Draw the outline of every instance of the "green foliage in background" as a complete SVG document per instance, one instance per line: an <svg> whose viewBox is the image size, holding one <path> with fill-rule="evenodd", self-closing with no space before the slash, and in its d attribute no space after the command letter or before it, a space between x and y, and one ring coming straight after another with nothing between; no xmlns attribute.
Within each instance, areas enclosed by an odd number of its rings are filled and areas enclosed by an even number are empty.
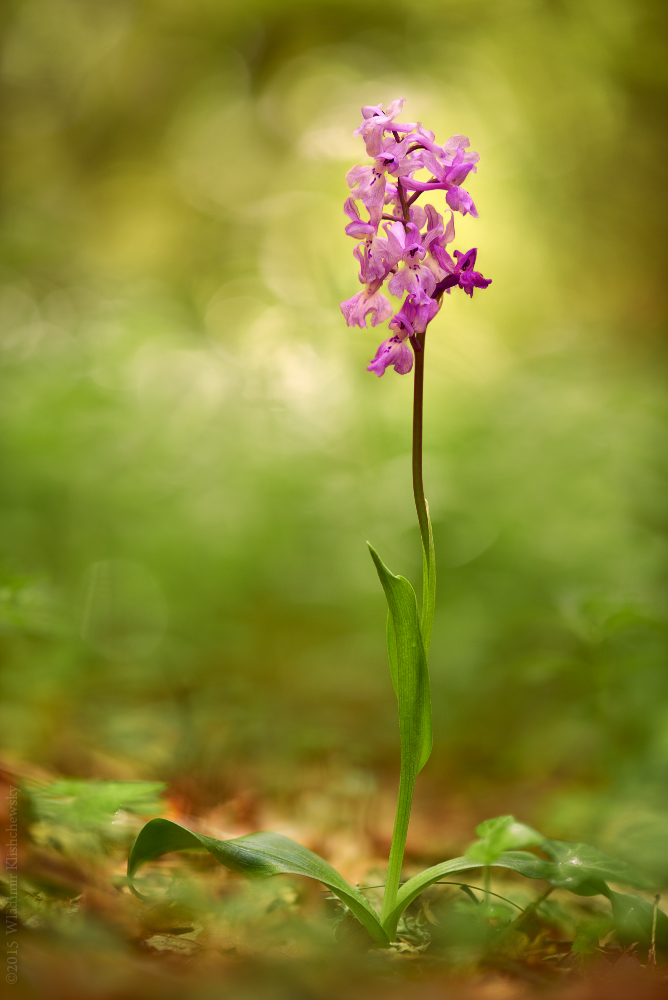
<svg viewBox="0 0 668 1000"><path fill-rule="evenodd" d="M410 497L410 381L390 373L380 382L363 369L380 337L345 327L337 305L358 287L343 226L344 172L359 155L351 134L363 105L406 95L408 119L426 119L441 134L469 134L486 167L470 186L481 216L474 229L461 222L462 246L476 239L481 269L495 282L479 300L448 301L432 326L426 390L425 474L440 574L430 658L435 749L422 777L440 793L516 785L543 802L541 827L569 838L585 836L664 875L668 801L668 567L665 438L668 423L662 331L665 320L665 6L656 0L470 0L466 3L391 0L379 11L346 1L12 0L2 11L2 208L0 294L0 731L4 749L73 775L184 782L192 774L212 804L244 782L266 792L290 793L308 770L333 764L380 776L396 767L396 713L381 642L384 601L363 542L369 536L392 568L417 583L420 545Z"/></svg>

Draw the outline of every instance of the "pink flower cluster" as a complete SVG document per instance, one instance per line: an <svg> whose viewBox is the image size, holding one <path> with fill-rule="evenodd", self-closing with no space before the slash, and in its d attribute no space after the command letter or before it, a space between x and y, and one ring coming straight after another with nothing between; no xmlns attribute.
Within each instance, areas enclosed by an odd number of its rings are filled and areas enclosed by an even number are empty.
<svg viewBox="0 0 668 1000"><path fill-rule="evenodd" d="M474 287L485 288L492 282L474 270L477 250L454 251L454 259L445 249L455 238L454 213L478 215L470 194L461 186L470 172L475 172L479 154L468 150L469 140L463 136L453 136L441 147L434 140L434 135L418 123L405 124L394 122L406 99L397 99L383 112L381 105L362 107L363 122L353 133L362 136L373 165L352 167L346 178L352 192L343 209L350 220L345 232L359 241L353 252L360 266L359 279L365 288L340 305L348 326L365 327L369 315L373 327L389 319L392 335L382 343L368 369L381 377L390 364L401 375L411 371L414 357L408 342L420 351L420 338L439 309L443 293L456 286L472 296ZM424 191L445 190L449 216L447 224L432 204L418 205L417 200ZM397 313L380 289L388 278L388 293L405 299ZM431 175L425 182L413 176L424 169ZM356 202L361 201L369 218L363 220ZM378 235L381 224L385 235Z"/></svg>

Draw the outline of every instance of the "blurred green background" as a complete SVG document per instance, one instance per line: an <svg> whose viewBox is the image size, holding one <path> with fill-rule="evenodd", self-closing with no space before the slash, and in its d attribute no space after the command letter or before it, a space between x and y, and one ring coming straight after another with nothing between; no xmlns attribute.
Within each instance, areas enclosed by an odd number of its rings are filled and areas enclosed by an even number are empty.
<svg viewBox="0 0 668 1000"><path fill-rule="evenodd" d="M346 329L337 304L360 287L342 212L347 168L365 159L355 129L361 105L407 97L403 120L422 120L441 139L464 132L482 160L470 187L481 218L460 220L456 247L479 246L479 267L494 283L474 299L453 295L429 329L424 478L434 518L440 576L432 658L435 747L422 781L435 800L461 797L475 813L496 794L501 812L516 806L550 833L642 845L661 868L668 825L668 489L665 305L667 15L661 0L395 0L368 6L339 0L8 0L2 11L2 197L0 483L1 740L5 753L73 776L166 779L200 809L251 787L257 795L290 795L315 774L349 773L363 789L396 781L398 725L384 649L384 599L364 542L370 538L393 569L418 581L420 552L410 485L411 379L389 372L380 382L364 369L384 332Z"/></svg>

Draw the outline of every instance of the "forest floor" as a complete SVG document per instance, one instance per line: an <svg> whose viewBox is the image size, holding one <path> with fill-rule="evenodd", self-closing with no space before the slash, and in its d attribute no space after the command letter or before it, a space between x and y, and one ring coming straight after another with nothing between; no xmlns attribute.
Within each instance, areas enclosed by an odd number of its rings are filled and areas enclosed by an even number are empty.
<svg viewBox="0 0 668 1000"><path fill-rule="evenodd" d="M387 827L382 794L371 817L350 804L364 798L351 779L332 794L313 788L288 810L241 793L216 808L193 808L198 796L148 783L69 782L34 768L7 762L0 769L2 816L8 847L0 876L6 953L0 981L15 1000L319 1000L570 1000L641 1000L668 997L667 957L615 942L604 900L555 891L541 913L509 931L511 917L536 896L536 890L511 872L492 882L498 905L483 914L481 882L472 874L468 894L455 884L430 887L412 906L391 949L375 949L359 924L317 883L291 875L251 882L219 866L209 854L171 854L148 867L141 882L143 900L132 894L125 878L128 848L145 819L158 813L204 833L227 839L262 828L284 832L327 858L351 881L370 888L382 881L387 844L374 830ZM417 809L407 856L407 871L436 861L434 824ZM466 810L451 808L448 830L453 854L461 850ZM18 857L10 847L18 816ZM379 903L379 889L369 888L369 898Z"/></svg>

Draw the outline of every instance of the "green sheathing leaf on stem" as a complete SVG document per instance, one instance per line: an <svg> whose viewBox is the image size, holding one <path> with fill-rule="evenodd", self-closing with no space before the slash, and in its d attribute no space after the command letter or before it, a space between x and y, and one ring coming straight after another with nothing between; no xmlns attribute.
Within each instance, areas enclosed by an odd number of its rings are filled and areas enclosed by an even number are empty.
<svg viewBox="0 0 668 1000"><path fill-rule="evenodd" d="M392 677L397 695L400 725L402 769L415 778L430 756L432 743L431 701L428 670L415 592L408 580L401 576L396 576L389 571L374 548L369 543L369 548L388 602L388 655Z"/></svg>
<svg viewBox="0 0 668 1000"><path fill-rule="evenodd" d="M373 547L368 545L386 596L389 611L387 629L389 663L398 703L401 747L401 762L399 792L381 918L381 922L391 940L396 932L396 923L387 922L388 914L393 911L400 880L406 838L416 777L430 756L432 745L432 728L429 677L421 624L415 593L409 581L390 572ZM432 622L428 607L426 621ZM432 592L426 583L427 595Z"/></svg>

